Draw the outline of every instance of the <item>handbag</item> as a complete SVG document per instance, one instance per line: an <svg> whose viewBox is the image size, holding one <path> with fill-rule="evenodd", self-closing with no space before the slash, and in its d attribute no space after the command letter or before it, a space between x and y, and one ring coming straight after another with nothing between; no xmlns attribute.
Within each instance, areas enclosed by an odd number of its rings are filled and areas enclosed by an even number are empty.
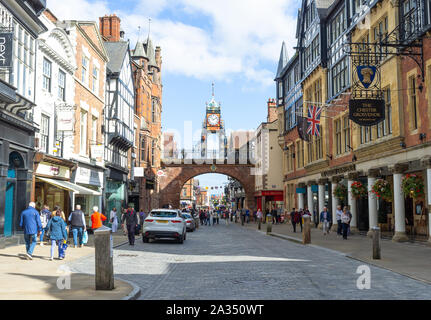
<svg viewBox="0 0 431 320"><path fill-rule="evenodd" d="M87 244L88 240L88 235L87 231L84 231L82 239L83 244Z"/></svg>

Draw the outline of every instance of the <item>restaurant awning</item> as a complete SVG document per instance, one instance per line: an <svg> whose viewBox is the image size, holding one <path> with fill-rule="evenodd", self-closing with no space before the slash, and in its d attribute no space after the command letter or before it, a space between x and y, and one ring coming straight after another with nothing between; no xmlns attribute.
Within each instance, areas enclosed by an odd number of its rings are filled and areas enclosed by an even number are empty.
<svg viewBox="0 0 431 320"><path fill-rule="evenodd" d="M95 191L75 184L67 181L59 180L52 179L48 178L37 177L37 179L53 185L59 188L64 189L68 191L71 191L77 194L86 195L101 196L102 194L101 192Z"/></svg>

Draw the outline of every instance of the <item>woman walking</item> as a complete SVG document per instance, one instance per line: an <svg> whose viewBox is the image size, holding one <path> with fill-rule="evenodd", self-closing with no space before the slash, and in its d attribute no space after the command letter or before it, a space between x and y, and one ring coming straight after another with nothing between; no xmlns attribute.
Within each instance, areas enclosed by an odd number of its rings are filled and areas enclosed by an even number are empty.
<svg viewBox="0 0 431 320"><path fill-rule="evenodd" d="M112 232L115 233L117 232L118 228L118 223L117 210L115 207L111 210L110 215L110 222L112 225Z"/></svg>
<svg viewBox="0 0 431 320"><path fill-rule="evenodd" d="M61 254L62 248L65 243L67 239L66 223L61 217L61 211L57 210L53 212L53 217L49 221L46 230L49 231L50 235L51 247L51 251L50 260L53 260L55 247L57 244L58 248L59 258L60 260L64 259L64 255Z"/></svg>
<svg viewBox="0 0 431 320"><path fill-rule="evenodd" d="M44 207L41 211L40 213L40 217L42 225L42 228L40 236L40 246L42 246L44 245L43 238L44 240L45 229L51 217L51 212L49 211L49 207L48 205L44 205Z"/></svg>

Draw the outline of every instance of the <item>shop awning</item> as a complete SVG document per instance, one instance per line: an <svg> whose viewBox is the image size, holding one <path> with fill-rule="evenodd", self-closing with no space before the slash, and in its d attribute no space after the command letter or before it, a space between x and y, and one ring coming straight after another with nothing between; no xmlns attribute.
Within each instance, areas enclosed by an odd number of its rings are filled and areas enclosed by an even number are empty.
<svg viewBox="0 0 431 320"><path fill-rule="evenodd" d="M47 178L37 177L37 179L53 185L59 188L74 192L74 193L84 195L88 195L99 196L103 195L99 192L80 186L67 181L58 180Z"/></svg>

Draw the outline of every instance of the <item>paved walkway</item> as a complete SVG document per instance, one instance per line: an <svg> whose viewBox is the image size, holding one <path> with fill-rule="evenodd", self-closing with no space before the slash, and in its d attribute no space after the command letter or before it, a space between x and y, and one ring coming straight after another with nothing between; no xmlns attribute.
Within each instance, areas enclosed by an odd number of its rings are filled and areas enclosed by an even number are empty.
<svg viewBox="0 0 431 320"><path fill-rule="evenodd" d="M372 239L358 234L349 236L348 240L344 240L334 232L324 236L322 230L311 228L311 244L341 252L347 256L356 259L397 272L410 277L431 283L431 247L424 243L396 243L389 240L381 239L381 250L382 260L376 260L372 259ZM297 226L297 232L293 233L293 228L291 224L272 225L272 235L279 236L295 241L302 241L302 235L300 226ZM253 222L244 225L248 228L257 230L257 224ZM262 224L261 231L266 232L267 224Z"/></svg>
<svg viewBox="0 0 431 320"><path fill-rule="evenodd" d="M135 289L132 285L126 282L115 279L114 284L116 288L112 291L95 291L95 276L81 273L70 273L66 264L87 257L91 257L94 261L93 235L89 236L89 245L82 248L74 248L69 246L66 252L66 259L60 261L56 258L52 261L49 260L50 254L50 245L43 246L37 245L34 252L33 260L28 260L25 256L25 244L0 249L0 300L33 300L37 299L44 300L74 300L78 299L95 300L119 300L129 295ZM57 280L65 275L70 274L70 290L62 290L58 288L57 283L66 286L66 280ZM114 242L114 246L121 244L127 241L125 236L120 234L113 237ZM58 252L56 249L54 257L58 257Z"/></svg>
<svg viewBox="0 0 431 320"><path fill-rule="evenodd" d="M160 241L145 243L137 239L135 246L123 245L114 250L114 270L116 275L139 286L142 291L140 299L153 300L236 300L241 299L284 300L333 299L377 299L431 299L431 285L375 266L370 265L370 289L361 290L356 286L359 278L358 267L367 264L348 258L337 252L314 246L308 246L270 236L233 224L226 226L222 220L218 226L202 226L196 231L187 234L187 240L180 244L170 241ZM69 264L72 269L82 273L94 273L94 259L89 258L75 261Z"/></svg>

